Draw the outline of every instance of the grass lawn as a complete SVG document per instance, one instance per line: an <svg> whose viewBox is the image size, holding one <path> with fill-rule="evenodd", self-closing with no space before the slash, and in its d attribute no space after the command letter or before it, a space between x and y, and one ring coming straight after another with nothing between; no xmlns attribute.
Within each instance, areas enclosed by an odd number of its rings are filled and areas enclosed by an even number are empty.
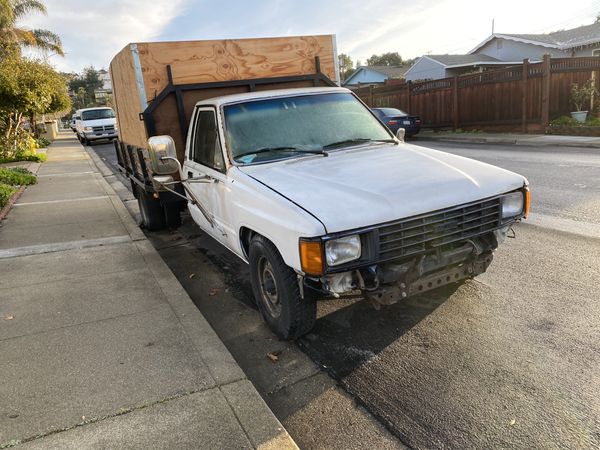
<svg viewBox="0 0 600 450"><path fill-rule="evenodd" d="M15 168L0 168L0 209L4 207L12 196L20 186L31 185L37 182L37 177L26 169L17 167Z"/></svg>

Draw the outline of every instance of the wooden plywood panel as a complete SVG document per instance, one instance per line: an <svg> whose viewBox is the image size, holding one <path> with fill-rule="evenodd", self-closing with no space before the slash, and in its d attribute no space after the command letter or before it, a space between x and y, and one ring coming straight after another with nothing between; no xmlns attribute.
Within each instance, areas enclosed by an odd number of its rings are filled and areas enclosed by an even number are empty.
<svg viewBox="0 0 600 450"><path fill-rule="evenodd" d="M113 59L110 66L110 70L113 88L113 97L115 104L119 129L119 137L121 141L141 147L145 146L147 138L145 128L143 123L139 118L139 114L141 110L140 98L135 75L133 55L130 46L127 46Z"/></svg>
<svg viewBox="0 0 600 450"><path fill-rule="evenodd" d="M331 79L336 81L336 59L333 35L328 35L316 36L200 41L145 43L137 44L139 52L147 99L151 100L167 86L167 77L166 66L171 64L174 84L183 84L285 76L315 73L315 55L321 58L321 71Z"/></svg>

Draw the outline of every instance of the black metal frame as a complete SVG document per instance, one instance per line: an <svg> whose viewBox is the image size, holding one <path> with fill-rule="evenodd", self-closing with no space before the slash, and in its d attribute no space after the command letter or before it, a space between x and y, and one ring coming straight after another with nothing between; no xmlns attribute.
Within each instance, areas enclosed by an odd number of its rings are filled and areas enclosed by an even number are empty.
<svg viewBox="0 0 600 450"><path fill-rule="evenodd" d="M179 122L183 137L187 136L188 126L183 99L183 93L187 91L217 88L247 86L249 92L254 92L259 85L307 81L311 81L316 88L322 83L324 83L329 86L338 86L321 71L319 56L315 56L315 66L316 70L314 74L243 80L224 81L203 83L182 84L178 85L173 83L173 79L171 66L167 64L167 72L168 84L151 102L144 112L140 114L140 118L144 121L147 133L149 137L156 135L156 127L153 115L154 111L172 94L175 94Z"/></svg>
<svg viewBox="0 0 600 450"><path fill-rule="evenodd" d="M246 86L249 92L256 92L256 87L261 85L308 81L318 88L322 83L328 86L338 86L321 72L320 57L315 55L315 73L308 75L289 76L255 79L185 84L174 84L171 65L166 65L168 84L162 91L152 99L147 107L139 116L144 123L148 137L157 136L156 125L153 114L157 109L170 95L174 94L176 102L179 125L183 137L187 136L188 126L183 98L183 92L197 90ZM143 156L142 149L123 142L114 141L119 167L132 181L141 186L148 192L153 192L154 190ZM134 154L136 154L140 164L141 173L139 173Z"/></svg>

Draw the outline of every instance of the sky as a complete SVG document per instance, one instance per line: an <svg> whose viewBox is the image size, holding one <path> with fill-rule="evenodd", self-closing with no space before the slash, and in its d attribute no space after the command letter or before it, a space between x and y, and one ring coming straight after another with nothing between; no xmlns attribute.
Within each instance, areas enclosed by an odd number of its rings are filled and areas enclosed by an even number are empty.
<svg viewBox="0 0 600 450"><path fill-rule="evenodd" d="M225 1L203 0L45 0L49 15L31 15L21 22L24 27L49 29L61 37L66 56L45 55L49 62L62 71L79 72L85 67L108 68L112 57L130 42L201 39L212 39L320 34L336 34L338 51L364 63L373 54L397 52L406 59L428 54L465 54L491 34L493 18L496 33L541 33L591 24L600 13L600 0L428 0L267 0L257 1L231 0Z"/></svg>

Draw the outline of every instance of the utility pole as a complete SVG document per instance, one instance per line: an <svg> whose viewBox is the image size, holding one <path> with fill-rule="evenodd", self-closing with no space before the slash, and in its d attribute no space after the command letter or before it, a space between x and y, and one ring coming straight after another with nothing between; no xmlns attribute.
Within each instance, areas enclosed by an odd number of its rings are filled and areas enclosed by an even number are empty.
<svg viewBox="0 0 600 450"><path fill-rule="evenodd" d="M495 26L494 27L495 23L495 19L493 17L492 22L492 29L491 33L493 36L494 32Z"/></svg>

